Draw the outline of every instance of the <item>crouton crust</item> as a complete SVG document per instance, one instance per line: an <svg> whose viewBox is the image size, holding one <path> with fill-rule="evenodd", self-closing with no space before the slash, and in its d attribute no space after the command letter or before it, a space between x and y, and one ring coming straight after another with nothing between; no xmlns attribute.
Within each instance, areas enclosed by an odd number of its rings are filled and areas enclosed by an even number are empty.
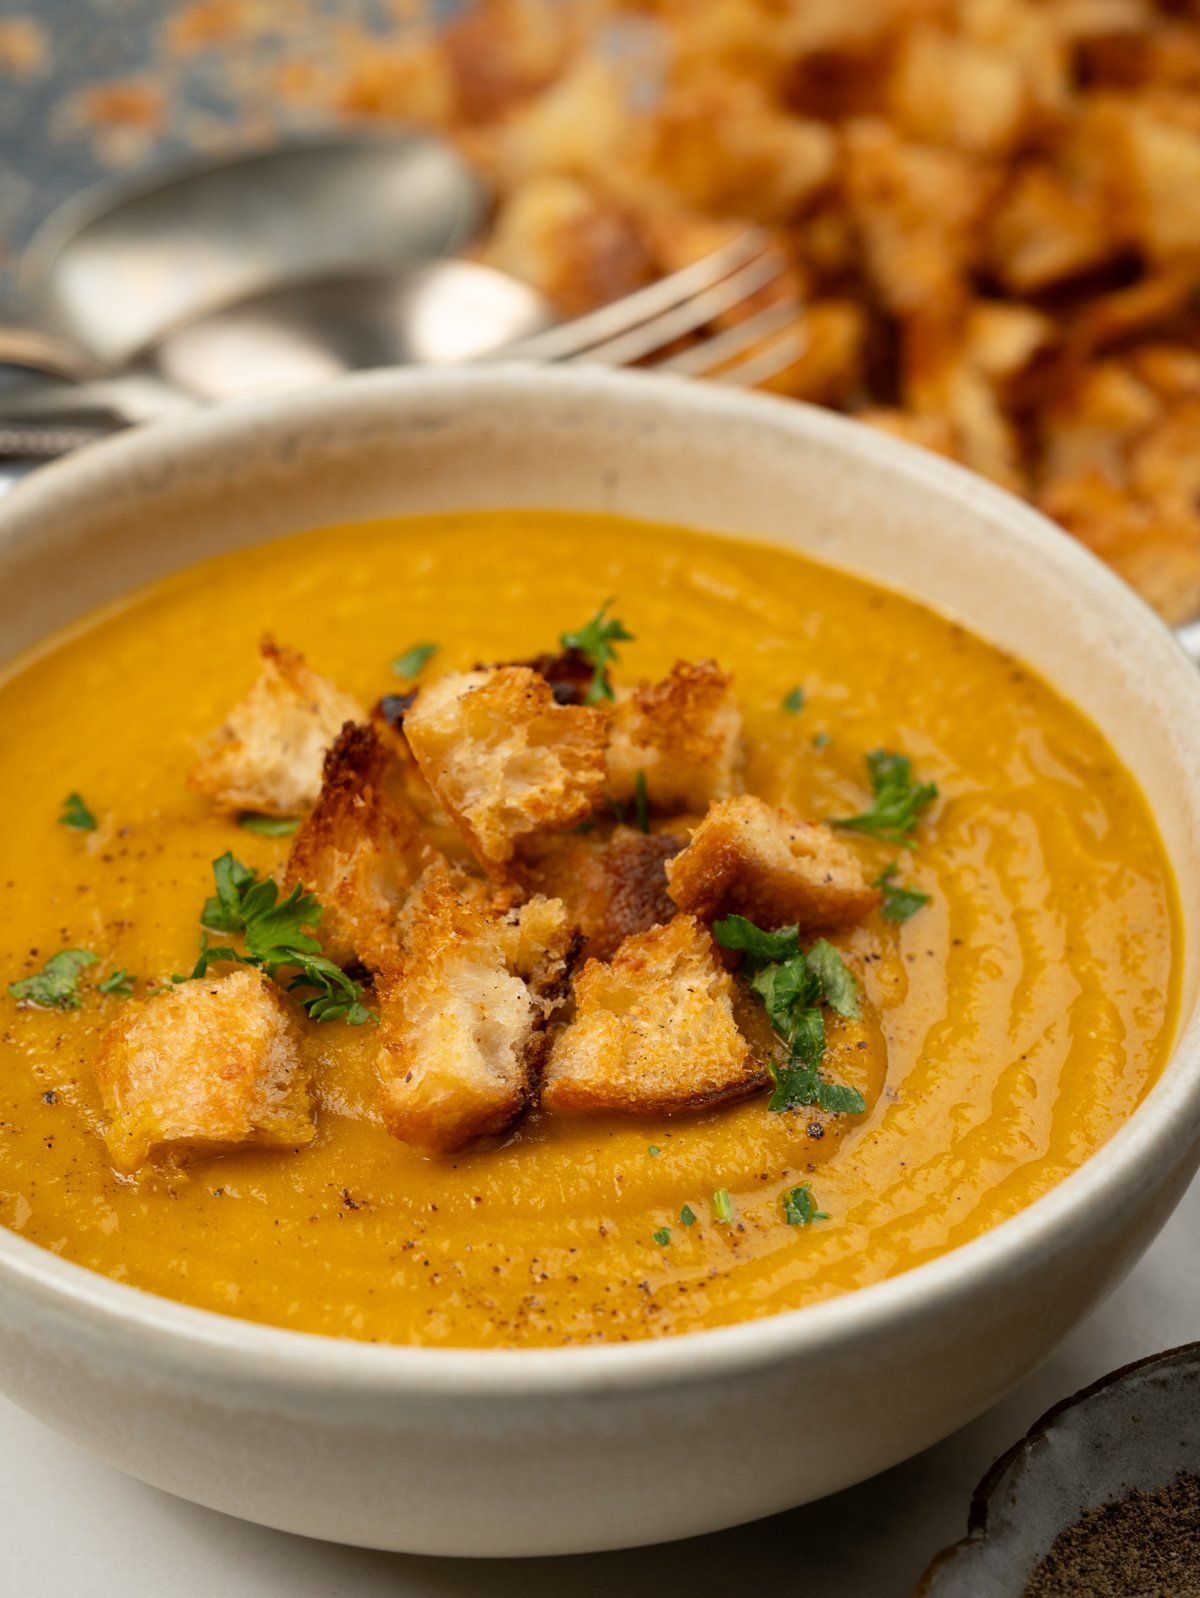
<svg viewBox="0 0 1200 1598"><path fill-rule="evenodd" d="M634 690L619 690L612 714L607 762L607 792L612 799L625 804L636 796L639 770L644 772L648 799L653 809L667 814L690 810L703 813L711 802L740 792L743 757L741 716L732 689L732 678L711 659L693 663L679 660L665 679L653 684L643 682Z"/></svg>
<svg viewBox="0 0 1200 1598"><path fill-rule="evenodd" d="M273 816L302 816L312 809L320 792L323 758L345 722L364 720L364 711L355 700L309 667L302 655L265 634L259 646L262 663L259 676L245 697L233 707L209 747L189 773L189 783L223 810L249 810Z"/></svg>
<svg viewBox="0 0 1200 1598"><path fill-rule="evenodd" d="M459 872L436 866L421 880L403 914L401 958L380 983L380 1110L388 1131L405 1142L431 1152L452 1153L481 1138L503 1132L532 1101L544 1047L546 1020L561 994L574 931L560 902L538 897L515 909L511 897Z"/></svg>
<svg viewBox="0 0 1200 1598"><path fill-rule="evenodd" d="M550 686L538 673L526 667L507 667L452 674L422 688L404 719L404 733L423 774L443 806L462 831L480 864L494 878L501 879L520 839L536 832L568 829L586 817L600 801L604 789L606 718L602 710L556 703Z"/></svg>
<svg viewBox="0 0 1200 1598"><path fill-rule="evenodd" d="M671 832L645 833L626 827L617 827L608 838L599 833L573 834L542 840L535 852L523 862L522 880L533 890L562 900L581 934L583 955L607 961L626 937L672 920L676 910L668 895L664 863L684 847L685 839Z"/></svg>
<svg viewBox="0 0 1200 1598"><path fill-rule="evenodd" d="M216 1154L242 1147L293 1147L310 1143L315 1131L294 1023L279 989L259 972L239 968L225 976L186 982L150 999L128 1001L102 1039L92 1067L110 1123L104 1136L113 1164L121 1171L132 1172L147 1161L167 1156L174 1160Z"/></svg>
<svg viewBox="0 0 1200 1598"><path fill-rule="evenodd" d="M395 919L410 886L437 854L405 792L403 766L371 724L347 723L325 759L323 784L316 806L296 834L284 874L285 891L299 884L315 894L324 909L320 929L325 953L340 966L357 961L376 970L394 958L396 948Z"/></svg>
<svg viewBox="0 0 1200 1598"><path fill-rule="evenodd" d="M795 924L805 933L832 930L860 921L881 902L879 890L867 884L858 858L827 826L806 822L784 808L776 808L749 794L715 803L692 836L687 848L666 864L668 891L678 908L707 921L735 912L768 929Z"/></svg>
<svg viewBox="0 0 1200 1598"><path fill-rule="evenodd" d="M575 980L575 1018L554 1040L542 1088L542 1105L550 1111L666 1115L698 1110L752 1094L768 1081L767 1068L755 1059L733 1016L733 982L719 963L710 933L693 916L679 915L666 925L626 938L608 964L590 959Z"/></svg>

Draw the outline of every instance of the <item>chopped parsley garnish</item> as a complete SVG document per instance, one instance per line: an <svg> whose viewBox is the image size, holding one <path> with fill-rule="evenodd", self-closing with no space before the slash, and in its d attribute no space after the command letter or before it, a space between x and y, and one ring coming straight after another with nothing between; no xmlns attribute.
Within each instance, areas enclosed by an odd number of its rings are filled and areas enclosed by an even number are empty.
<svg viewBox="0 0 1200 1598"><path fill-rule="evenodd" d="M696 1222L696 1215L689 1205L685 1204L682 1208L680 1214L680 1223L685 1227L690 1227Z"/></svg>
<svg viewBox="0 0 1200 1598"><path fill-rule="evenodd" d="M97 829L97 819L78 792L72 791L63 802L63 810L58 819L61 824L74 830L93 831Z"/></svg>
<svg viewBox="0 0 1200 1598"><path fill-rule="evenodd" d="M782 701L782 709L789 714L798 714L803 711L806 701L805 690L800 686L795 686Z"/></svg>
<svg viewBox="0 0 1200 1598"><path fill-rule="evenodd" d="M898 885L895 880L900 869L894 860L885 869L873 885L883 892L882 913L885 919L894 923L903 923L930 901L931 896L914 887Z"/></svg>
<svg viewBox="0 0 1200 1598"><path fill-rule="evenodd" d="M134 984L137 979L124 968L116 969L105 979L97 984L97 991L106 995L123 998L131 997L134 990Z"/></svg>
<svg viewBox="0 0 1200 1598"><path fill-rule="evenodd" d="M670 1244L671 1237L670 1230L665 1227L656 1230L653 1234L653 1240L660 1246L665 1247Z"/></svg>
<svg viewBox="0 0 1200 1598"><path fill-rule="evenodd" d="M831 740L829 733L825 731L820 731L812 737L812 747L819 751L824 749L830 744Z"/></svg>
<svg viewBox="0 0 1200 1598"><path fill-rule="evenodd" d="M798 930L796 926L787 927L775 932L765 931L746 918L739 915L732 915L713 924L713 931L719 946L734 951L744 951L747 957L746 965L755 967L770 962L787 960L798 952Z"/></svg>
<svg viewBox="0 0 1200 1598"><path fill-rule="evenodd" d="M244 812L238 818L238 824L245 830L261 836L276 838L291 836L297 831L301 823L299 818L277 817L254 813Z"/></svg>
<svg viewBox="0 0 1200 1598"><path fill-rule="evenodd" d="M615 600L611 598L606 600L597 613L579 630L562 634L559 642L565 650L577 649L582 652L593 667L593 678L585 696L585 704L592 705L603 699L614 699L614 694L608 675L608 666L619 658L616 650L612 647L615 643L633 641L633 636L618 619L606 619L606 613Z"/></svg>
<svg viewBox="0 0 1200 1598"><path fill-rule="evenodd" d="M66 949L49 958L41 971L8 985L9 994L20 1003L46 1009L68 1010L80 1008L83 1002L78 990L79 977L85 968L97 962L98 957L89 951L78 949Z"/></svg>
<svg viewBox="0 0 1200 1598"><path fill-rule="evenodd" d="M255 966L276 982L282 969L294 971L285 985L288 991L314 989L299 1000L315 1021L343 1020L356 1026L375 1016L362 1002L362 988L321 953L321 944L312 934L321 921L322 908L314 896L297 884L282 902L274 878L260 878L228 852L213 863L216 893L206 900L200 919L204 928L198 960L189 977L176 977L176 982L204 977L211 963L232 962ZM244 934L245 954L227 945L209 945L207 931Z"/></svg>
<svg viewBox="0 0 1200 1598"><path fill-rule="evenodd" d="M860 1018L857 984L836 948L825 940L818 940L806 953L800 949L796 926L768 933L743 917L732 916L713 924L714 937L721 947L744 951L743 973L763 1002L772 1026L788 1049L787 1065L768 1064L775 1086L767 1109L774 1112L815 1105L830 1113L861 1114L867 1106L858 1089L828 1082L819 1074L826 1047L823 1003L850 1020Z"/></svg>
<svg viewBox="0 0 1200 1598"><path fill-rule="evenodd" d="M650 1145L648 1148L648 1153L651 1158L658 1158L661 1154L661 1148L656 1145Z"/></svg>
<svg viewBox="0 0 1200 1598"><path fill-rule="evenodd" d="M817 1209L809 1184L805 1183L790 1190L784 1197L784 1211L787 1224L795 1226L807 1226L818 1220L826 1220L830 1218L828 1214Z"/></svg>
<svg viewBox="0 0 1200 1598"><path fill-rule="evenodd" d="M731 1224L734 1219L734 1210L732 1198L727 1189L722 1188L714 1191L712 1198L712 1207L714 1219L718 1224Z"/></svg>
<svg viewBox="0 0 1200 1598"><path fill-rule="evenodd" d="M398 676L405 679L413 679L417 677L431 658L438 652L439 645L431 642L422 642L415 645L391 661L391 670Z"/></svg>
<svg viewBox="0 0 1200 1598"><path fill-rule="evenodd" d="M848 1019L859 1019L861 1014L856 983L837 949L822 938L812 945L805 958L809 969L815 973L820 981L825 1001L840 1015Z"/></svg>
<svg viewBox="0 0 1200 1598"><path fill-rule="evenodd" d="M870 809L855 816L834 819L830 824L844 829L857 831L882 841L908 848L915 847L910 833L919 818L939 795L935 783L915 783L912 778L911 761L907 756L883 750L875 750L865 756L874 798Z"/></svg>
<svg viewBox="0 0 1200 1598"><path fill-rule="evenodd" d="M648 800L647 783L644 770L639 768L636 774L635 783L635 812L638 829L644 834L649 832Z"/></svg>

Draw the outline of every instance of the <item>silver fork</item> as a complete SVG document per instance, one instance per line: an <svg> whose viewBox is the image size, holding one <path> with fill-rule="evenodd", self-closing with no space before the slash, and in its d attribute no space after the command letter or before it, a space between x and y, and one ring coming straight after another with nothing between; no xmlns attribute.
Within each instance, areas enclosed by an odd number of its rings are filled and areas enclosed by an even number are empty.
<svg viewBox="0 0 1200 1598"><path fill-rule="evenodd" d="M314 348L325 362L322 374L374 365L461 360L463 324L474 317L480 325L468 327L469 360L587 361L685 374L745 386L765 383L799 358L805 346L801 304L784 282L786 262L765 233L750 228L704 258L606 307L569 322L546 327L550 310L538 294L491 270L452 261L427 268L416 293L405 278L346 278L283 290L267 300L242 302L170 332L119 371L82 383L41 383L0 394L0 458L49 459L120 428L219 398L241 397L236 383L258 376L260 359L277 362L284 351L284 380L271 384L275 393L311 379ZM453 326L457 348L438 354L436 332ZM294 379L286 365L290 342L300 359ZM744 308L747 314L716 331L712 325ZM204 388L188 388L188 361ZM513 340L512 329L544 329ZM0 328L0 361L6 357L4 330ZM214 389L213 350L219 358ZM755 296L773 296L756 308ZM221 389L222 375L236 387Z"/></svg>
<svg viewBox="0 0 1200 1598"><path fill-rule="evenodd" d="M762 231L749 228L723 246L682 269L600 309L496 351L492 359L524 359L554 363L586 361L618 366L628 365L752 386L778 375L802 355L806 346L800 300L789 290L718 333L704 332L716 321L782 280L787 265ZM698 341L680 350L671 348L681 339L700 335Z"/></svg>

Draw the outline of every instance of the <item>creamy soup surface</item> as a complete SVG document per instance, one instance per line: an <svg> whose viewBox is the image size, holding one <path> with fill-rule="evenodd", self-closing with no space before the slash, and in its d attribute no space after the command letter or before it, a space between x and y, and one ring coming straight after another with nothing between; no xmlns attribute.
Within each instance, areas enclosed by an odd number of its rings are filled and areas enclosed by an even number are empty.
<svg viewBox="0 0 1200 1598"><path fill-rule="evenodd" d="M9 797L0 843L0 980L20 980L62 948L90 949L100 958L80 979L81 1008L62 1012L23 1007L0 988L0 1221L27 1239L120 1281L204 1308L302 1330L397 1343L500 1347L643 1338L739 1322L824 1300L923 1263L1023 1210L1096 1150L1140 1102L1165 1062L1175 1025L1179 928L1171 871L1140 791L1096 729L1019 663L911 601L778 549L610 518L496 511L330 528L210 562L138 593L20 662L0 684L0 787ZM307 1149L239 1152L125 1178L110 1168L89 1060L124 998L97 989L119 967L136 976L136 994L191 967L213 860L228 850L264 874L280 866L289 846L217 816L184 782L198 747L254 678L256 640L268 629L366 704L397 687L388 662L418 639L441 645L427 675L551 650L609 596L635 641L622 646L617 682L662 676L676 660L714 657L734 674L746 729L748 790L814 819L856 814L869 802L864 753L901 750L941 795L915 829L912 851L844 833L874 879L891 861L931 902L900 925L873 915L839 943L861 961L864 1003L885 1044L885 1068L860 1074L868 1111L815 1140L802 1113L768 1113L766 1095L690 1117L629 1120L530 1114L499 1147L428 1159L387 1134L375 1109L375 1027L302 1023L317 1105L318 1136ZM804 1182L825 1219L787 1225L783 1198ZM81 793L100 825L75 832L58 821L68 793ZM712 1195L727 1189L733 1220L719 1220ZM798 685L804 708L783 708Z"/></svg>

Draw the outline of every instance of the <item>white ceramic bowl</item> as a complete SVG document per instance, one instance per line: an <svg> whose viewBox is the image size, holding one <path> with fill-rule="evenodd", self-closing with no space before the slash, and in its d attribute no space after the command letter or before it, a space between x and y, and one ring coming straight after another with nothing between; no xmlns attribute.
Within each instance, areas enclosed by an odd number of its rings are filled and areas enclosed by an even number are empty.
<svg viewBox="0 0 1200 1598"><path fill-rule="evenodd" d="M1023 505L950 465L831 415L791 403L633 375L512 369L430 375L377 374L132 435L39 474L0 508L0 632L6 657L97 604L198 559L332 520L474 506L556 506L627 513L780 541L916 595L1024 658L1098 723L1143 784L1178 874L1186 924L1181 1038L1166 1073L1121 1132L1053 1192L987 1235L907 1274L825 1304L746 1325L635 1345L500 1352L369 1346L268 1328L177 1305L96 1276L7 1233L0 1234L0 1387L26 1408L127 1471L184 1497L276 1527L381 1548L474 1555L553 1554L680 1538L768 1514L842 1488L923 1448L975 1415L1023 1377L1138 1258L1172 1209L1200 1159L1200 679L1154 616L1104 568Z"/></svg>

